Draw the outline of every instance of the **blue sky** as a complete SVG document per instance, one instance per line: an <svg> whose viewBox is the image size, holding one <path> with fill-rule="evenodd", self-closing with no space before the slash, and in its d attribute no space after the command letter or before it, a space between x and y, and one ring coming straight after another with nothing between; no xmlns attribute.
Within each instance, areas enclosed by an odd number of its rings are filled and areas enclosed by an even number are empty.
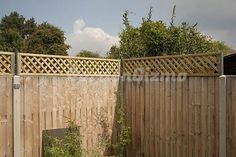
<svg viewBox="0 0 236 157"><path fill-rule="evenodd" d="M127 9L131 12L130 19L134 25L138 25L142 17L146 16L150 6L154 6L153 13L153 18L156 20L164 20L168 25L172 11L172 8L176 3L177 7L177 22L185 20L193 24L198 22L198 28L203 32L218 40L223 40L234 48L236 48L236 17L234 11L236 7L236 0L66 0L0 0L0 17L1 17L13 11L17 11L18 12L27 18L34 17L37 22L40 23L46 21L59 27L64 31L67 38L67 42L73 47L69 52L73 55L82 49L88 49L99 52L103 54L107 51L112 44L118 44L118 34L121 30L122 26L122 14Z"/></svg>

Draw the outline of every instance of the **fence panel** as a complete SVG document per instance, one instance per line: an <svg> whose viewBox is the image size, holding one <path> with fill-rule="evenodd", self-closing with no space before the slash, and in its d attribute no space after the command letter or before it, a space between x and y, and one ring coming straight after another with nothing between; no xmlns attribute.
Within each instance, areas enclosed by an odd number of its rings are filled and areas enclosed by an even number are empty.
<svg viewBox="0 0 236 157"><path fill-rule="evenodd" d="M49 129L66 127L68 120L75 120L81 127L81 133L83 137L83 145L85 149L90 149L96 146L98 138L104 131L108 131L107 133L111 135L112 131L114 116L115 112L116 98L115 92L117 91L119 79L118 77L54 77L32 76L23 76L21 79L21 88L22 100L21 104L22 116L21 130L22 140L21 138L22 144L21 155L28 157L34 156L35 157L40 157L41 153L42 135L42 130ZM100 123L102 119L103 117L108 126L107 130L101 127Z"/></svg>
<svg viewBox="0 0 236 157"><path fill-rule="evenodd" d="M5 76L0 76L0 157L6 157L4 156L11 157L14 155L12 154L13 148L13 142L12 135L13 131L12 117L13 117L12 112L12 77L7 75L3 75Z"/></svg>
<svg viewBox="0 0 236 157"><path fill-rule="evenodd" d="M232 157L236 156L236 77L228 76L227 79L227 157Z"/></svg>
<svg viewBox="0 0 236 157"><path fill-rule="evenodd" d="M188 77L183 81L178 81L177 77L165 77L156 77L154 80L153 77L126 77L125 90L125 97L127 109L128 123L132 128L132 145L127 149L129 156L138 157L209 157L214 157L218 156L218 86L218 77Z"/></svg>

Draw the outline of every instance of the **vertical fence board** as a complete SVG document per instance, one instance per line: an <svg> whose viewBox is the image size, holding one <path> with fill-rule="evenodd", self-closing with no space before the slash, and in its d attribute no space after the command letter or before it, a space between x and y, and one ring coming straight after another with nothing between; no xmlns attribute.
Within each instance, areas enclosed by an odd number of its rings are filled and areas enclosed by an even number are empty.
<svg viewBox="0 0 236 157"><path fill-rule="evenodd" d="M160 127L155 127L160 125L160 100L159 102L160 98L160 84L159 80L158 80L154 82L155 84L154 88L155 92L154 98L155 100L155 110L154 114L155 120L154 124L155 132L155 157L160 157L160 151L159 147L160 143Z"/></svg>
<svg viewBox="0 0 236 157"><path fill-rule="evenodd" d="M184 149L183 138L184 135L183 130L183 102L182 97L183 99L182 95L183 93L182 86L182 82L178 81L176 81L176 119L177 123L176 124L177 129L176 131L177 141L176 146L177 152L176 156L179 157L183 157L183 147Z"/></svg>
<svg viewBox="0 0 236 157"><path fill-rule="evenodd" d="M136 120L135 122L136 118L136 114L135 110L136 106L136 94L135 96L136 90L136 82L132 82L131 86L131 90L132 96L131 95L132 107L132 112L131 116L132 122L131 120L132 131L131 136L132 134L132 140L134 144L132 146L132 156L135 156L136 152Z"/></svg>
<svg viewBox="0 0 236 157"><path fill-rule="evenodd" d="M208 89L207 89L208 87L207 78L201 78L201 136L202 134L201 143L201 156L203 157L207 157L207 137L208 139L207 132L207 109L208 103L207 104L208 95L208 91L207 93Z"/></svg>
<svg viewBox="0 0 236 157"><path fill-rule="evenodd" d="M232 117L233 115L232 121L232 125L231 123L232 127L232 142L233 140L232 145L232 156L235 156L236 154L236 105L235 107L236 101L236 95L235 97L236 93L236 81L234 80L232 84L232 97L233 95L232 100Z"/></svg>
<svg viewBox="0 0 236 157"><path fill-rule="evenodd" d="M9 157L13 156L13 146L12 131L13 127L12 120L12 77L10 76L0 76L0 156L9 156Z"/></svg>
<svg viewBox="0 0 236 157"><path fill-rule="evenodd" d="M144 96L145 90L145 86L144 86L145 84L143 80L141 80L140 89L140 105L141 121L141 152L140 156L144 156L145 150L144 152L145 148L144 150L145 140L145 131L144 133L145 129L145 100ZM127 104L129 103L128 101Z"/></svg>
<svg viewBox="0 0 236 157"><path fill-rule="evenodd" d="M131 95L132 93L131 86L132 88L131 83L131 79L130 81L127 77L128 80L126 82L126 92L125 90L126 96L126 100L127 100L126 102L127 110L126 114L127 112L127 126L128 124L129 128L130 126L132 131L132 126L131 127L132 121L131 117L132 119L131 113L132 115L132 106L131 101L132 103L131 99L132 95ZM131 156L132 154L132 146L133 142L131 137L131 143L128 145L127 150L127 156Z"/></svg>
<svg viewBox="0 0 236 157"><path fill-rule="evenodd" d="M145 155L143 156L147 157L150 156L149 148L150 144L150 122L149 124L150 120L150 114L149 116L150 112L150 85L149 78L145 78L145 90L144 94L145 106L145 110L144 108L145 114L144 112L145 116L144 126L145 130L144 134L145 146L144 144L145 150Z"/></svg>
<svg viewBox="0 0 236 157"><path fill-rule="evenodd" d="M164 157L166 153L165 150L166 147L165 142L165 121L166 123L165 114L165 98L164 100L165 96L165 85L164 80L160 80L160 101L159 99L160 103L160 124L158 125L160 128L160 155L162 157L163 155Z"/></svg>
<svg viewBox="0 0 236 157"><path fill-rule="evenodd" d="M228 77L227 80L227 97L226 98L227 102L227 157L232 157L236 156L236 120L236 95L236 77Z"/></svg>
<svg viewBox="0 0 236 157"><path fill-rule="evenodd" d="M200 91L201 83L201 79L198 77L196 77L194 81L195 90L194 93L194 109L195 123L194 127L195 127L194 131L195 137L194 137L195 142L194 153L196 157L200 156L201 152L201 144L200 142L202 137L201 130L201 101L200 103L201 99L201 95Z"/></svg>
<svg viewBox="0 0 236 157"><path fill-rule="evenodd" d="M136 151L135 156L140 156L141 152L141 107L140 103L141 105L140 96L140 87L141 85L139 81L137 81L135 85L136 85L135 90L135 99L136 97L135 106L135 115L136 119L135 121L136 127L135 126L136 138L135 136L136 143L135 141L136 145Z"/></svg>
<svg viewBox="0 0 236 157"><path fill-rule="evenodd" d="M214 122L215 126L214 131L215 129L215 146L214 144L215 148L214 146L215 152L215 156L218 157L219 155L219 134L220 136L219 131L220 131L219 128L219 95L220 97L219 92L219 78L214 78L215 80L215 104L214 102L215 106L215 112L214 110L215 117Z"/></svg>
<svg viewBox="0 0 236 157"><path fill-rule="evenodd" d="M150 137L150 141L149 145L150 143L149 149L150 147L150 157L154 157L156 156L155 153L155 124L154 126L155 122L154 116L155 114L155 103L154 105L155 101L155 83L154 81L150 79L149 82L150 80L150 90L149 88L150 92L150 103L149 114L150 122L149 120L150 129L150 133L149 131Z"/></svg>
<svg viewBox="0 0 236 157"><path fill-rule="evenodd" d="M170 83L170 87L171 85L170 90L170 122L171 120L170 125L170 146L171 146L170 150L171 156L177 155L177 147L176 149L177 143L177 139L176 135L177 131L176 126L178 122L177 123L176 111L177 105L180 106L178 105L180 104L176 104L176 84L174 79L176 78L172 77L171 76Z"/></svg>
<svg viewBox="0 0 236 157"><path fill-rule="evenodd" d="M170 81L168 77L166 77L165 80L165 133L166 131L165 136L165 145L166 157L170 157L171 153L171 144L170 142L171 138L170 140L171 132L170 128L171 126L171 113L170 94L171 91L170 90L171 86Z"/></svg>
<svg viewBox="0 0 236 157"><path fill-rule="evenodd" d="M189 98L188 100L189 94L189 79L185 79L187 80L184 80L183 85L183 97L182 95L183 103L183 112L182 110L183 118L183 148L184 146L183 151L183 157L189 157L189 153L188 151L189 147L188 143L189 144L189 115L188 113L189 109Z"/></svg>

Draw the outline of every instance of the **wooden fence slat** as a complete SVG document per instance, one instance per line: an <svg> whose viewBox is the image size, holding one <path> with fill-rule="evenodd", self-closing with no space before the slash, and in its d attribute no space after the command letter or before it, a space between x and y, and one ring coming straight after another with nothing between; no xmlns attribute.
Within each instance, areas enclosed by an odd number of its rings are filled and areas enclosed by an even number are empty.
<svg viewBox="0 0 236 157"><path fill-rule="evenodd" d="M220 97L219 92L219 78L214 78L215 80L215 90L214 88L215 92L215 112L214 110L215 118L215 129L214 127L215 133L215 148L214 146L215 151L215 155L216 157L219 153L219 130L220 132L219 127L219 120L220 122L219 117L219 95Z"/></svg>
<svg viewBox="0 0 236 157"><path fill-rule="evenodd" d="M212 78L208 78L208 86L209 84L208 89L208 155L209 157L213 157L214 150L213 149L214 144L213 137L214 139L213 134L214 132L213 128L214 128L212 123L213 119L212 120L213 116L214 116L212 111L214 110L214 83Z"/></svg>
<svg viewBox="0 0 236 157"><path fill-rule="evenodd" d="M22 78L20 83L21 87L20 90L21 88L20 94L21 100L20 98L21 104L21 125L20 123L21 129L20 127L21 133L21 151L22 149L21 153L21 156L25 156L25 137L24 139L25 131L25 127L24 112L25 112L24 107L25 109L24 105L24 101L25 97L24 98L25 92L25 78Z"/></svg>
<svg viewBox="0 0 236 157"><path fill-rule="evenodd" d="M24 89L28 89L24 91L24 110L23 114L24 120L24 131L25 131L24 135L25 147L24 145L25 151L25 156L33 156L32 152L33 148L33 141L32 137L33 131L32 133L33 125L32 116L33 98L33 91L34 89L30 87L33 87L33 82L32 78L29 77L25 79L24 84L25 82Z"/></svg>
<svg viewBox="0 0 236 157"><path fill-rule="evenodd" d="M144 146L145 142L145 131L144 133L145 129L145 124L144 126L145 122L145 100L144 96L145 88L145 84L144 80L141 80L140 89L140 105L141 121L141 156L144 156L145 152ZM144 78L142 77L141 77L142 79Z"/></svg>
<svg viewBox="0 0 236 157"><path fill-rule="evenodd" d="M127 80L126 83L126 93L127 105L126 103L127 107L127 123L129 127L130 125L132 131L132 125L131 127L132 121L131 117L132 119L131 113L132 115L132 103L131 99L132 101L131 96L132 96L131 93L132 95L131 91L132 93L131 86L131 81ZM128 145L127 150L127 156L131 156L132 154L132 143L133 145L132 136L131 138L131 143Z"/></svg>
<svg viewBox="0 0 236 157"><path fill-rule="evenodd" d="M176 127L177 123L176 110L178 104L176 104L176 86L175 77L171 77L170 82L170 112L171 112L170 115L170 144L171 148L170 150L171 156L173 156L177 155L177 137L176 135L177 131Z"/></svg>
<svg viewBox="0 0 236 157"><path fill-rule="evenodd" d="M165 156L166 154L166 147L165 142L166 144L165 133L166 135L165 128L166 119L165 116L165 92L166 94L165 82L164 80L160 80L160 101L159 99L160 103L160 125L159 123L160 129L160 147L159 145L160 151L160 157Z"/></svg>
<svg viewBox="0 0 236 157"><path fill-rule="evenodd" d="M12 133L12 110L12 99L11 101L12 95L12 84L11 86L12 78L9 76L0 76L0 156L12 156Z"/></svg>
<svg viewBox="0 0 236 157"><path fill-rule="evenodd" d="M135 104L135 120L136 118L135 122L136 128L135 126L136 138L135 136L136 143L135 141L136 145L136 149L135 156L138 157L140 156L141 152L141 122L142 118L141 113L141 107L140 102L141 104L140 97L140 91L141 87L140 87L141 85L139 81L137 81L135 85L135 96L134 98L136 99Z"/></svg>
<svg viewBox="0 0 236 157"><path fill-rule="evenodd" d="M194 101L195 105L194 103L195 108L194 106L195 114L195 140L196 144L195 151L195 156L200 156L201 152L201 140L202 136L201 123L201 107L202 109L201 100L201 78L197 77L196 76L194 84L195 86L195 92Z"/></svg>
<svg viewBox="0 0 236 157"><path fill-rule="evenodd" d="M232 157L236 155L236 112L235 114L236 110L236 105L235 107L236 101L236 83L235 78L232 82L232 113L231 111L232 120L231 124L232 128L231 133L232 131L231 135L232 139L231 139L232 141L231 146L232 144L231 148L232 148L231 152L232 150Z"/></svg>
<svg viewBox="0 0 236 157"><path fill-rule="evenodd" d="M188 113L189 123L188 127L189 127L188 129L189 133L188 144L189 148L188 149L188 153L189 157L194 157L194 141L195 143L194 138L194 111L193 113L194 105L194 78L189 78L189 96Z"/></svg>
<svg viewBox="0 0 236 157"><path fill-rule="evenodd" d="M208 95L208 91L207 93L208 89L207 78L201 78L201 136L202 134L201 141L201 156L203 157L207 157L207 153L208 149L207 148L207 140L208 136L207 135L207 110L208 102L207 104Z"/></svg>
<svg viewBox="0 0 236 157"><path fill-rule="evenodd" d="M171 116L170 118L171 112L171 107L170 102L171 98L170 94L171 90L170 92L171 85L170 83L170 79L167 75L167 77L165 77L165 133L166 131L165 135L165 139L164 137L165 143L165 148L166 154L165 152L166 157L170 157L171 155L171 129L170 131L171 123Z"/></svg>
<svg viewBox="0 0 236 157"><path fill-rule="evenodd" d="M189 94L189 80L188 78L182 83L183 85L183 97L182 95L183 103L183 132L183 157L189 157L189 151L188 153L189 145L189 113L188 115L189 107L189 98L188 100Z"/></svg>
<svg viewBox="0 0 236 157"><path fill-rule="evenodd" d="M147 157L150 156L149 148L150 144L150 117L149 112L150 114L150 85L149 78L146 77L145 80L145 90L144 94L145 106L145 110L144 108L145 114L145 119L144 123L145 133L144 132L145 136L144 137L145 143L144 148L145 146L145 155L143 156Z"/></svg>
<svg viewBox="0 0 236 157"><path fill-rule="evenodd" d="M227 108L227 157L232 157L232 150L231 152L232 148L231 148L232 146L232 136L231 138L232 128L232 113L233 109L232 111L232 80L231 78L227 78L226 88L227 100L226 98Z"/></svg>
<svg viewBox="0 0 236 157"><path fill-rule="evenodd" d="M153 83L155 83L155 88L154 86L155 94L155 111L154 109L155 113L154 112L155 120L154 124L155 132L155 157L160 157L160 148L159 150L160 146L159 148L160 142L160 127L157 126L160 126L160 100L159 102L160 98L160 84L159 80L157 80Z"/></svg>
<svg viewBox="0 0 236 157"><path fill-rule="evenodd" d="M184 146L183 139L184 134L183 129L183 99L182 101L183 96L181 95L183 95L182 82L181 82L177 80L176 83L176 121L177 121L176 125L177 129L176 134L177 138L176 149L177 149L176 156L179 157L183 157L183 150Z"/></svg>
<svg viewBox="0 0 236 157"><path fill-rule="evenodd" d="M150 90L150 103L149 114L150 122L149 120L150 129L150 133L149 131L150 137L150 141L149 145L150 143L149 149L150 147L150 157L154 157L156 156L155 153L155 139L156 141L155 136L155 125L152 124L155 124L155 118L154 120L155 116L154 118L155 112L155 95L156 97L155 92L155 82L150 79L149 82L150 80L149 86L150 84L149 92Z"/></svg>

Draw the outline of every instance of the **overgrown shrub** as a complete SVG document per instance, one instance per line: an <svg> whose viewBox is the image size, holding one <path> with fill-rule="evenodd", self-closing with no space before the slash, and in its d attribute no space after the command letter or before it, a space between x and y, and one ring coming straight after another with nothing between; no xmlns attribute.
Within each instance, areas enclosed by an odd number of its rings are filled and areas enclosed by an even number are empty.
<svg viewBox="0 0 236 157"><path fill-rule="evenodd" d="M44 140L45 140L44 151L44 156L47 157L82 157L82 153L81 140L80 129L78 125L74 122L73 121L69 121L68 129L66 131L64 138L60 139L55 137L50 137L52 136L45 135Z"/></svg>

